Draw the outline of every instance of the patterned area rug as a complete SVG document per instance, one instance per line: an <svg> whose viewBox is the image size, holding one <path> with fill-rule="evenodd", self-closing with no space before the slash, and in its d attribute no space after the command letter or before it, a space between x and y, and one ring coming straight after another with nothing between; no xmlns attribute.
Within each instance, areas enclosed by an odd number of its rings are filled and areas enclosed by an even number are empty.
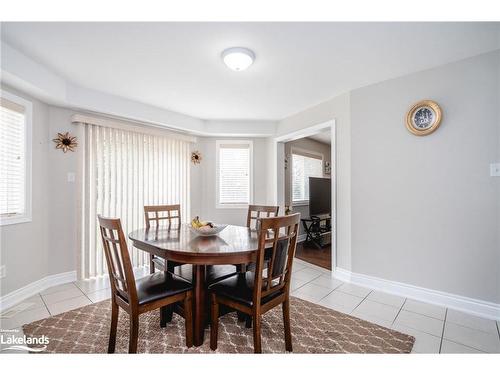
<svg viewBox="0 0 500 375"><path fill-rule="evenodd" d="M324 307L291 297L291 320L293 347L293 353L410 353L415 338ZM45 335L50 341L46 353L106 353L109 333L111 302L107 300L22 326L26 336L38 336ZM138 353L214 353L209 346L209 328L205 332L205 343L200 347L186 348L184 336L184 319L175 314L173 320L164 328L160 327L158 310L141 315L140 320ZM218 346L217 353L253 353L253 342L252 329L246 329L243 322L238 322L235 312L220 318ZM264 315L262 322L262 349L264 353L285 353L284 334L281 308L277 307ZM128 315L122 309L119 316L116 353L126 353L128 348Z"/></svg>

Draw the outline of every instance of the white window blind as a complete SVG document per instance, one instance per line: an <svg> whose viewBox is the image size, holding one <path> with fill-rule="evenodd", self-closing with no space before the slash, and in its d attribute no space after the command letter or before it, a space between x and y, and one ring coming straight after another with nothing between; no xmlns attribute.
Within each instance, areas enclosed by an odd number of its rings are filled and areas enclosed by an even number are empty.
<svg viewBox="0 0 500 375"><path fill-rule="evenodd" d="M107 272L97 220L97 214L120 218L125 235L134 230L145 227L143 205L181 204L181 217L184 223L189 219L190 205L189 195L190 189L190 142L165 136L154 135L95 125L86 124L85 150L85 187L82 248L80 259L80 276L84 278L101 275ZM128 243L133 267L139 267L148 263L149 255L133 247Z"/></svg>
<svg viewBox="0 0 500 375"><path fill-rule="evenodd" d="M309 177L321 177L323 176L321 156L309 155L293 151L292 154L292 202L309 201Z"/></svg>
<svg viewBox="0 0 500 375"><path fill-rule="evenodd" d="M0 99L0 216L2 223L9 223L9 221L28 217L30 213L27 200L28 196L27 185L28 178L27 173L27 123L26 108L21 104L15 102L4 97L5 92Z"/></svg>
<svg viewBox="0 0 500 375"><path fill-rule="evenodd" d="M217 141L218 165L218 205L225 205L233 206L242 205L246 205L250 204L252 191L251 186L251 170L252 146L251 142L241 141L236 141L224 143L224 141Z"/></svg>

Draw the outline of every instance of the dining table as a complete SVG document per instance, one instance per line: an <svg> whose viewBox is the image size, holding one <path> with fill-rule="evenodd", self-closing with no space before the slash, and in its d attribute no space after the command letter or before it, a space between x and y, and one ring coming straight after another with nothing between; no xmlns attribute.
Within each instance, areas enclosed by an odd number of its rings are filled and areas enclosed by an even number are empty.
<svg viewBox="0 0 500 375"><path fill-rule="evenodd" d="M193 307L194 334L193 341L195 346L203 345L205 325L207 321L209 307L207 302L208 286L206 280L206 267L210 265L232 265L247 264L255 261L258 249L258 241L259 231L243 226L229 225L217 235L209 236L202 236L193 231L189 225L183 224L175 227L162 226L140 229L128 233L134 247L169 261L192 265L193 285L194 290Z"/></svg>

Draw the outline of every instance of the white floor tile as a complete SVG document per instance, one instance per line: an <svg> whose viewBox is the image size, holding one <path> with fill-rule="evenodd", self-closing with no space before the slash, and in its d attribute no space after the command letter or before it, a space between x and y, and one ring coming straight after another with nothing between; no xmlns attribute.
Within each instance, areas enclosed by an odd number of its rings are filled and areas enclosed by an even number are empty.
<svg viewBox="0 0 500 375"><path fill-rule="evenodd" d="M23 307L22 311L32 310L37 309L44 307L45 307L45 305L40 295L38 294L24 300L20 303L14 306L7 310L2 312L2 314L7 314L11 311L17 309L17 307Z"/></svg>
<svg viewBox="0 0 500 375"><path fill-rule="evenodd" d="M108 277L95 277L97 278L93 278L81 280L75 282L76 286L81 289L84 293L89 293L104 289L110 288L110 284L109 279Z"/></svg>
<svg viewBox="0 0 500 375"><path fill-rule="evenodd" d="M302 269L299 271L292 272L292 276L293 275L297 278L298 278L311 281L311 280L316 278L322 275L322 272L318 270L314 269L310 267L305 267L307 268Z"/></svg>
<svg viewBox="0 0 500 375"><path fill-rule="evenodd" d="M93 303L95 303L111 298L111 290L109 287L108 289L104 289L93 292L86 295Z"/></svg>
<svg viewBox="0 0 500 375"><path fill-rule="evenodd" d="M347 283L346 282L335 290L345 293L353 295L358 297L365 298L371 291L370 289L366 288L353 284Z"/></svg>
<svg viewBox="0 0 500 375"><path fill-rule="evenodd" d="M3 329L12 329L17 327L21 327L23 325L49 317L50 315L46 307L45 306L35 309L31 310L27 310L20 312L11 318L5 319L0 319L0 327Z"/></svg>
<svg viewBox="0 0 500 375"><path fill-rule="evenodd" d="M310 282L300 279L294 278L292 275L291 283L291 287L290 285L291 291L292 291L296 290Z"/></svg>
<svg viewBox="0 0 500 375"><path fill-rule="evenodd" d="M497 328L495 321L471 315L460 311L448 309L446 317L446 322L449 322L475 329L490 333L497 333Z"/></svg>
<svg viewBox="0 0 500 375"><path fill-rule="evenodd" d="M59 302L77 297L79 297L84 296L83 292L78 288L74 285L73 284L73 288L68 289L49 294L42 295L42 298L46 305L51 305Z"/></svg>
<svg viewBox="0 0 500 375"><path fill-rule="evenodd" d="M302 263L300 263L295 260L293 262L292 271L294 272L299 271L303 269L307 268L307 265Z"/></svg>
<svg viewBox="0 0 500 375"><path fill-rule="evenodd" d="M403 310L412 312L438 319L444 320L446 312L446 308L444 307L409 299L408 298L403 306Z"/></svg>
<svg viewBox="0 0 500 375"><path fill-rule="evenodd" d="M326 307L345 313L351 313L356 307L364 299L362 298L334 290L324 298L319 301L319 304Z"/></svg>
<svg viewBox="0 0 500 375"><path fill-rule="evenodd" d="M92 303L87 297L82 295L82 296L61 301L53 304L47 305L47 307L51 315L57 315L62 313L68 311L90 304Z"/></svg>
<svg viewBox="0 0 500 375"><path fill-rule="evenodd" d="M455 324L450 322L446 322L443 338L448 340L486 352L491 353L500 353L500 339L497 333L486 333L486 332Z"/></svg>
<svg viewBox="0 0 500 375"><path fill-rule="evenodd" d="M372 315L367 314L363 312L356 312L356 310L354 310L351 315L363 320L382 326L387 328L391 328L393 321L391 320L384 320Z"/></svg>
<svg viewBox="0 0 500 375"><path fill-rule="evenodd" d="M441 337L444 323L442 320L437 319L409 311L401 310L395 321L395 324L402 325L427 333L431 334L435 336Z"/></svg>
<svg viewBox="0 0 500 375"><path fill-rule="evenodd" d="M318 301L329 294L333 289L317 285L309 283L293 291L293 295L298 297L303 296L308 296L310 301Z"/></svg>
<svg viewBox="0 0 500 375"><path fill-rule="evenodd" d="M373 301L392 306L397 307L399 310L404 303L406 298L374 290L368 295L367 299Z"/></svg>
<svg viewBox="0 0 500 375"><path fill-rule="evenodd" d="M392 327L393 330L410 335L415 337L415 343L411 353L439 353L439 350L441 341L441 337L436 336L405 326L398 323L394 323Z"/></svg>
<svg viewBox="0 0 500 375"><path fill-rule="evenodd" d="M441 346L441 353L449 354L454 353L454 354L469 353L485 353L479 350L466 346L444 339Z"/></svg>
<svg viewBox="0 0 500 375"><path fill-rule="evenodd" d="M361 303L353 312L353 314L359 314L360 316L364 316L373 317L374 319L378 319L382 321L389 321L391 326L399 311L399 308L392 306L387 305L365 299Z"/></svg>
<svg viewBox="0 0 500 375"><path fill-rule="evenodd" d="M344 283L340 281L340 280L332 278L331 276L325 275L321 275L321 276L311 281L311 283L317 285L325 287L332 289L336 289Z"/></svg>
<svg viewBox="0 0 500 375"><path fill-rule="evenodd" d="M63 284L52 287L46 289L40 293L43 296L48 294L52 294L54 293L68 290L75 289L76 287L74 283L65 283L67 284Z"/></svg>

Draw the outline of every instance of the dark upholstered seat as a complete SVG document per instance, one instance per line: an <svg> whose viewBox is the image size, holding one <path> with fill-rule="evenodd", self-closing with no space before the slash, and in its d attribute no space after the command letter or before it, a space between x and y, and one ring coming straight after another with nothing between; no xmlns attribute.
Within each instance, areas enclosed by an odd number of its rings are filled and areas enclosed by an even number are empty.
<svg viewBox="0 0 500 375"><path fill-rule="evenodd" d="M140 279L136 280L136 285L139 306L160 299L175 295L192 289L192 284L180 277L163 272L155 272L155 273L147 276Z"/></svg>
<svg viewBox="0 0 500 375"><path fill-rule="evenodd" d="M209 290L216 293L220 296L222 296L236 301L251 307L253 303L254 274L252 271L235 275L217 282L209 286ZM266 296L261 299L261 304L264 304L283 293L284 291L280 290Z"/></svg>

